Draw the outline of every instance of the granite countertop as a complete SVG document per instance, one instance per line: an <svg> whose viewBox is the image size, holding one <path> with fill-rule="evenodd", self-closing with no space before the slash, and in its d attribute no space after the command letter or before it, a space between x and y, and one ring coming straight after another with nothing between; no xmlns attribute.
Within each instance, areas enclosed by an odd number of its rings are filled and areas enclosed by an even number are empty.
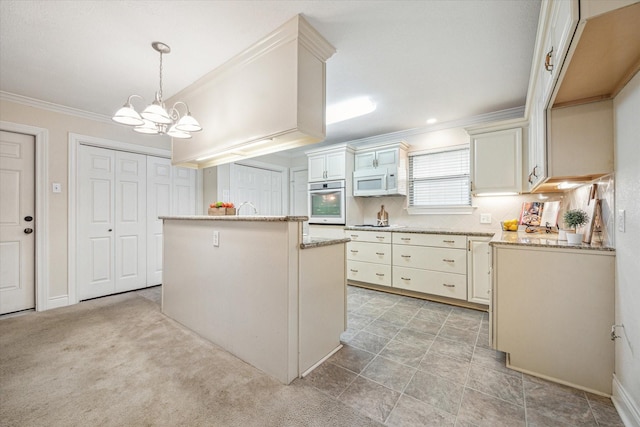
<svg viewBox="0 0 640 427"><path fill-rule="evenodd" d="M319 247L332 245L346 243L352 239L346 238L323 238L307 236L304 236L302 243L300 243L300 249L306 249Z"/></svg>
<svg viewBox="0 0 640 427"><path fill-rule="evenodd" d="M590 250L611 252L615 252L615 248L603 245L596 242L589 244L571 245L566 241L557 241L558 234L541 232L528 233L520 231L516 232L503 231L496 233L490 243L493 246L518 246L541 247L586 250Z"/></svg>
<svg viewBox="0 0 640 427"><path fill-rule="evenodd" d="M384 232L400 232L404 233L427 234L458 235L488 237L494 236L495 232L487 231L478 232L478 231L459 230L449 229L435 229L407 226L396 226L392 225L387 227L365 226L346 226L345 230L371 231Z"/></svg>
<svg viewBox="0 0 640 427"><path fill-rule="evenodd" d="M256 215L178 215L172 216L159 216L159 219L166 220L196 220L219 221L251 221L274 222L303 222L308 220L308 216L278 216Z"/></svg>

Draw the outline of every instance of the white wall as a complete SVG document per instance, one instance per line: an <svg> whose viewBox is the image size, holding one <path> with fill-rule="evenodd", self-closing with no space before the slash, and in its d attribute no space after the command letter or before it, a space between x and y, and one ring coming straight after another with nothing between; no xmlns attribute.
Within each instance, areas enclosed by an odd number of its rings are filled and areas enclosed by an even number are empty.
<svg viewBox="0 0 640 427"><path fill-rule="evenodd" d="M640 265L638 251L640 247L640 73L638 73L616 97L614 104L615 161L616 165L615 182L615 210L625 210L625 232L615 230L616 254L616 324L624 324L624 329L619 329L617 333L623 337L616 340L615 374L620 387L614 382L614 402L624 404L626 397L626 406L632 408L631 413L635 412L635 425L640 425Z"/></svg>
<svg viewBox="0 0 640 427"><path fill-rule="evenodd" d="M170 138L164 137L151 137L134 133L131 128L106 121L99 121L25 105L0 98L0 121L42 128L48 130L48 157L45 161L48 169L48 181L45 186L49 190L47 207L49 214L47 221L49 238L48 243L49 259L39 261L46 262L49 273L49 283L46 284L49 301L68 295L68 281L67 260L68 246L68 145L69 133L73 133L140 145L166 149L171 149ZM62 183L62 193L50 193L52 182Z"/></svg>

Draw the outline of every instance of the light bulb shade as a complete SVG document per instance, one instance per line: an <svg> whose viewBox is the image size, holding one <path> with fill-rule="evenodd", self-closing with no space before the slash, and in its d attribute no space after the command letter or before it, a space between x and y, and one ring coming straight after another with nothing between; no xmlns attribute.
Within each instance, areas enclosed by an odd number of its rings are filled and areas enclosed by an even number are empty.
<svg viewBox="0 0 640 427"><path fill-rule="evenodd" d="M167 133L167 135L168 135L174 138L183 139L190 139L192 136L187 132L179 130L176 125L172 125Z"/></svg>
<svg viewBox="0 0 640 427"><path fill-rule="evenodd" d="M159 134L160 132L158 126L154 123L149 120L144 120L144 124L140 126L136 126L133 130L139 133L146 134Z"/></svg>
<svg viewBox="0 0 640 427"><path fill-rule="evenodd" d="M172 124L172 119L162 105L155 100L153 103L146 107L144 111L141 114L142 118L160 124Z"/></svg>
<svg viewBox="0 0 640 427"><path fill-rule="evenodd" d="M181 118L175 126L177 130L185 132L197 132L203 130L196 119L192 117L190 113L188 113Z"/></svg>
<svg viewBox="0 0 640 427"><path fill-rule="evenodd" d="M145 124L139 113L134 110L131 104L127 103L116 112L112 118L112 120L118 123L128 125L135 126L139 126Z"/></svg>

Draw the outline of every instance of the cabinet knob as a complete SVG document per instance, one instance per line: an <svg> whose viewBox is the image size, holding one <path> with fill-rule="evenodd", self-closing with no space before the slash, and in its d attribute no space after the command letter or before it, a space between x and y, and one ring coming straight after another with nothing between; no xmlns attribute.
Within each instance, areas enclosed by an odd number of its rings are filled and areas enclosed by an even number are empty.
<svg viewBox="0 0 640 427"><path fill-rule="evenodd" d="M553 46L550 51L546 54L544 67L546 71L551 72L553 71L553 65L551 62L553 50Z"/></svg>

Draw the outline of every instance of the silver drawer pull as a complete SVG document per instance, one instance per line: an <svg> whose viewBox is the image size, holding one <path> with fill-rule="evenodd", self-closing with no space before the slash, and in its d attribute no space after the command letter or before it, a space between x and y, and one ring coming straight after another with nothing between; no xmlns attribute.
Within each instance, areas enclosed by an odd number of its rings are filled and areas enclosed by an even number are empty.
<svg viewBox="0 0 640 427"><path fill-rule="evenodd" d="M383 256L385 255L385 253L377 252L376 251L376 255Z"/></svg>
<svg viewBox="0 0 640 427"><path fill-rule="evenodd" d="M401 257L406 258L411 258L411 255L401 255Z"/></svg>
<svg viewBox="0 0 640 427"><path fill-rule="evenodd" d="M385 236L376 236L377 239L385 239Z"/></svg>
<svg viewBox="0 0 640 427"><path fill-rule="evenodd" d="M358 250L352 250L354 249L350 250L350 252L354 253L358 253Z"/></svg>
<svg viewBox="0 0 640 427"><path fill-rule="evenodd" d="M441 261L449 263L454 263L455 261L456 260L448 259L444 259Z"/></svg>
<svg viewBox="0 0 640 427"><path fill-rule="evenodd" d="M409 241L412 239L410 238L403 237L402 239L401 237L401 240L405 241Z"/></svg>
<svg viewBox="0 0 640 427"><path fill-rule="evenodd" d="M455 243L455 240L443 240L444 243Z"/></svg>
<svg viewBox="0 0 640 427"><path fill-rule="evenodd" d="M443 286L451 288L455 287L455 285L449 284L447 284L443 283Z"/></svg>
<svg viewBox="0 0 640 427"><path fill-rule="evenodd" d="M411 280L411 278L401 277L402 280L409 281Z"/></svg>
<svg viewBox="0 0 640 427"><path fill-rule="evenodd" d="M358 271L359 270L351 269L349 270L352 272L357 273Z"/></svg>
<svg viewBox="0 0 640 427"><path fill-rule="evenodd" d="M376 273L377 276L382 277L385 275L382 273Z"/></svg>
<svg viewBox="0 0 640 427"><path fill-rule="evenodd" d="M356 238L360 235L354 234L349 235L353 238Z"/></svg>

